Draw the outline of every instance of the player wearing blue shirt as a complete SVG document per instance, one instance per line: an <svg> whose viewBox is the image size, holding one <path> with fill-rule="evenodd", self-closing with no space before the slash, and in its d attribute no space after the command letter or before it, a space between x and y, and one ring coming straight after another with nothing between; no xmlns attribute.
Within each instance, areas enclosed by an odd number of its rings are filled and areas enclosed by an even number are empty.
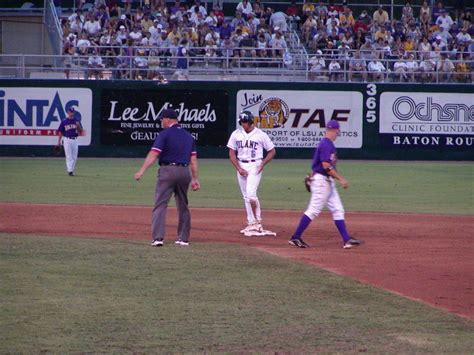
<svg viewBox="0 0 474 355"><path fill-rule="evenodd" d="M174 192L178 213L178 230L176 244L182 246L188 246L191 227L191 218L188 203L187 193L190 185L194 191L199 189L197 153L196 144L190 133L185 130L179 125L176 111L166 108L159 116L164 129L157 137L141 168L133 175L138 182L146 171L159 158L159 169L155 195L155 203L152 215L152 247L162 247L165 235L166 210L170 199Z"/></svg>
<svg viewBox="0 0 474 355"><path fill-rule="evenodd" d="M300 248L307 248L310 246L300 238L313 219L318 216L324 207L327 206L332 214L333 219L343 241L343 248L348 249L361 244L360 240L351 238L347 231L344 218L344 209L339 195L334 180L338 180L341 185L344 189L348 188L348 181L336 171L337 157L337 152L333 142L337 139L340 126L336 120L332 120L327 123L325 136L320 143L315 151L312 162L311 185L311 196L309 204L306 210L300 220L298 227L289 241L289 244Z"/></svg>
<svg viewBox="0 0 474 355"><path fill-rule="evenodd" d="M78 144L77 140L78 136L82 135L83 131L82 125L75 117L75 109L71 107L67 111L67 115L66 119L62 120L57 130L58 134L58 146L62 145L61 144L61 140L63 141L64 151L65 154L67 171L69 176L73 176L78 156Z"/></svg>

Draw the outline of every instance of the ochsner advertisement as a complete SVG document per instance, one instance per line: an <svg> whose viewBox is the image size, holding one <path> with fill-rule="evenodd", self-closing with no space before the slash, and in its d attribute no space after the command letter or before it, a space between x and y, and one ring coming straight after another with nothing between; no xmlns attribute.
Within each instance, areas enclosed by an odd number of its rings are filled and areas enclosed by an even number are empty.
<svg viewBox="0 0 474 355"><path fill-rule="evenodd" d="M354 91L347 92L339 91L281 91L259 90L240 90L237 95L237 111L249 110L253 113L256 126L266 132L272 140L276 147L297 148L315 148L324 136L326 124L329 120L334 119L340 121L341 131L336 143L338 148L362 148L362 113L363 97L362 93Z"/></svg>
<svg viewBox="0 0 474 355"><path fill-rule="evenodd" d="M78 139L78 145L90 145L91 141L92 105L92 93L91 89L75 88L0 88L0 145L53 145L57 143L57 129L61 121L66 118L66 112L70 107L74 107L76 117L82 124L85 134Z"/></svg>
<svg viewBox="0 0 474 355"><path fill-rule="evenodd" d="M473 146L474 140L474 94L452 93L419 93L383 92L380 99L380 132L384 143L392 146L415 147L434 147L439 146L444 148L455 147L466 147Z"/></svg>

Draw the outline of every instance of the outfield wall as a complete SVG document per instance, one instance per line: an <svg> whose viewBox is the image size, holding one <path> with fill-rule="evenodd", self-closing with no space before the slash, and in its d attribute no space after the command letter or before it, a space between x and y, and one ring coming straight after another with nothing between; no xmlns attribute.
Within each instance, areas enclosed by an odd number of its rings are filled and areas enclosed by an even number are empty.
<svg viewBox="0 0 474 355"><path fill-rule="evenodd" d="M162 109L173 107L179 112L181 123L192 133L198 144L199 155L206 158L227 157L226 141L237 125L236 113L247 109L252 112L259 127L267 132L276 145L278 158L309 158L322 136L327 120L336 119L341 123L341 134L336 143L340 157L352 159L443 160L474 160L474 85L431 85L339 83L297 83L187 82L177 81L162 86L151 82L127 81L2 80L0 84L0 156L48 156L52 154L52 147L57 141L56 129L68 108L73 106L86 131L85 136L79 138L80 156L101 157L143 157L161 129L157 118Z"/></svg>

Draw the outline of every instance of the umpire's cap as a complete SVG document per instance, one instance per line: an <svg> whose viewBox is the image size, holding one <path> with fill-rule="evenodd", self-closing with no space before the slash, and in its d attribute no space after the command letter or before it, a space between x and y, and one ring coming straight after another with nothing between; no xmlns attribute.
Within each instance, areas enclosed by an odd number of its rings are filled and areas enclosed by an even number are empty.
<svg viewBox="0 0 474 355"><path fill-rule="evenodd" d="M239 121L238 121L241 126L242 123L246 123L253 124L253 114L249 111L244 111L239 114Z"/></svg>
<svg viewBox="0 0 474 355"><path fill-rule="evenodd" d="M329 129L340 129L340 126L338 121L334 120L331 120L327 123L326 128Z"/></svg>
<svg viewBox="0 0 474 355"><path fill-rule="evenodd" d="M178 116L176 111L172 109L166 109L162 111L159 116L159 120L162 120L163 118L174 119L178 120Z"/></svg>

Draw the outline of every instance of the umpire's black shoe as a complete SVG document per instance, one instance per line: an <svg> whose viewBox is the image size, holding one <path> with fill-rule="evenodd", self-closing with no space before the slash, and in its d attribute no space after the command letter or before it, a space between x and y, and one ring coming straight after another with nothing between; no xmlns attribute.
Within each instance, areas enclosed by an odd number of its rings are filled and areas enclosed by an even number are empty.
<svg viewBox="0 0 474 355"><path fill-rule="evenodd" d="M293 246L300 248L309 248L310 246L300 238L291 238L288 243Z"/></svg>
<svg viewBox="0 0 474 355"><path fill-rule="evenodd" d="M68 172L69 177L70 176L74 176L73 172Z"/></svg>

